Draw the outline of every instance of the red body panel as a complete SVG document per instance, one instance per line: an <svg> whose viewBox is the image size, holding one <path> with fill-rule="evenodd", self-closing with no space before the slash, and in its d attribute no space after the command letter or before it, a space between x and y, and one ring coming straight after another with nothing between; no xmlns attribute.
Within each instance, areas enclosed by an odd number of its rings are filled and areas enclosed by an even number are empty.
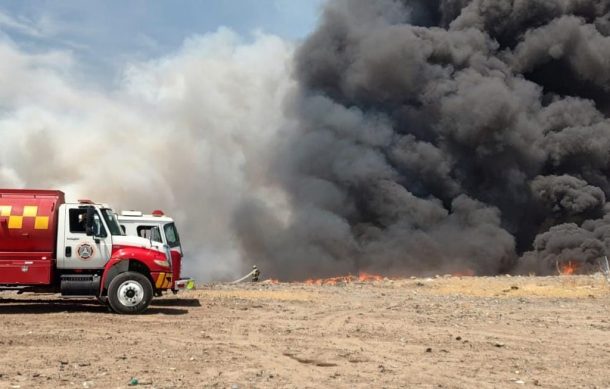
<svg viewBox="0 0 610 389"><path fill-rule="evenodd" d="M31 285L49 285L52 280L52 276L55 265L55 261L51 258L51 253L1 253L5 257L0 256L0 284Z"/></svg>
<svg viewBox="0 0 610 389"><path fill-rule="evenodd" d="M174 282L180 279L181 273L181 267L182 257L181 253L177 250L171 250L172 265L173 281ZM172 289L175 289L175 287L172 282Z"/></svg>
<svg viewBox="0 0 610 389"><path fill-rule="evenodd" d="M64 193L60 191L36 190L12 190L0 189L0 284L33 285L45 285L51 283L53 270L55 266L58 210L60 205L64 203Z"/></svg>
<svg viewBox="0 0 610 389"><path fill-rule="evenodd" d="M101 285L105 284L107 275L110 269L121 261L130 260L137 260L147 267L153 279L153 286L156 282L160 272L169 272L169 267L160 266L159 264L155 263L155 260L160 261L165 261L166 259L165 255L160 252L144 248L128 246L114 245L111 258L105 266L103 275L101 281Z"/></svg>
<svg viewBox="0 0 610 389"><path fill-rule="evenodd" d="M155 260L162 261L166 259L165 255L161 252L141 247L114 245L111 258L106 265L106 269L112 267L115 263L125 259L136 259L145 264L151 272L168 271L168 267L164 267L159 265L154 262Z"/></svg>

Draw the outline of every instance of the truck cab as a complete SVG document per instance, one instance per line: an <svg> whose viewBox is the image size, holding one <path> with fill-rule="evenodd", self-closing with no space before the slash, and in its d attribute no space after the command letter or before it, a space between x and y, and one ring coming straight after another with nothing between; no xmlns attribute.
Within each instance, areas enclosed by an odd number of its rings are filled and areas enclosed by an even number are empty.
<svg viewBox="0 0 610 389"><path fill-rule="evenodd" d="M182 262L184 254L177 228L173 219L167 216L160 210L156 210L149 214L145 214L140 211L122 211L118 217L118 221L122 230L126 235L139 237L149 240L151 244L157 247L166 247L170 250L173 280L171 290L175 293L181 290L190 289L194 288L194 281L190 278L185 278L181 277L182 267Z"/></svg>

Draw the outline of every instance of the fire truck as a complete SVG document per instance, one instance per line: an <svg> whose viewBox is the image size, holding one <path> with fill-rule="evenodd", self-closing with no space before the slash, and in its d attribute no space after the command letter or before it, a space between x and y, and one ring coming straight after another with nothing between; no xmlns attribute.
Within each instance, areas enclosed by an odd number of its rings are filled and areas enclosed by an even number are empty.
<svg viewBox="0 0 610 389"><path fill-rule="evenodd" d="M126 235L142 237L149 240L151 244L159 249L163 247L169 247L171 256L172 274L172 283L171 288L172 292L176 293L181 290L194 289L194 280L190 278L181 278L182 265L182 261L184 254L181 244L179 235L173 219L165 215L163 211L159 210L155 210L150 214L145 214L140 211L129 210L131 211L122 211L118 218L121 228Z"/></svg>
<svg viewBox="0 0 610 389"><path fill-rule="evenodd" d="M64 193L56 190L22 190L0 189L0 290L15 290L19 292L34 292L59 293L63 296L91 296L108 305L111 310L121 314L137 314L146 310L154 296L173 287L173 274L170 247L151 244L150 240L124 234L112 209L103 204L97 204L89 200L80 200L76 203L66 203Z"/></svg>

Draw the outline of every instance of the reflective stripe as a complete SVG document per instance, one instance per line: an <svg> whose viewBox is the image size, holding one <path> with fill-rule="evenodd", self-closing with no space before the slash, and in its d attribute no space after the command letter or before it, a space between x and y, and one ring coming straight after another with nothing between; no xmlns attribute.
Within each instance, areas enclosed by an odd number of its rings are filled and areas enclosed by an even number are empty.
<svg viewBox="0 0 610 389"><path fill-rule="evenodd" d="M11 212L12 206L0 206L0 216L5 217L6 217L10 216Z"/></svg>
<svg viewBox="0 0 610 389"><path fill-rule="evenodd" d="M22 216L27 217L35 217L37 216L38 206L24 206Z"/></svg>
<svg viewBox="0 0 610 389"><path fill-rule="evenodd" d="M9 218L8 225L8 229L21 229L23 224L23 216L10 216Z"/></svg>
<svg viewBox="0 0 610 389"><path fill-rule="evenodd" d="M36 216L35 219L34 229L48 229L49 217L47 216Z"/></svg>
<svg viewBox="0 0 610 389"><path fill-rule="evenodd" d="M158 277L156 282L156 286L157 288L161 288L164 282L165 278L165 273L160 273Z"/></svg>
<svg viewBox="0 0 610 389"><path fill-rule="evenodd" d="M38 206L24 206L23 208L22 215L13 215L11 214L13 207L9 205L0 205L0 216L4 217L8 217L8 229L23 229L23 224L24 218L34 218L34 229L40 230L49 229L49 216L38 216Z"/></svg>

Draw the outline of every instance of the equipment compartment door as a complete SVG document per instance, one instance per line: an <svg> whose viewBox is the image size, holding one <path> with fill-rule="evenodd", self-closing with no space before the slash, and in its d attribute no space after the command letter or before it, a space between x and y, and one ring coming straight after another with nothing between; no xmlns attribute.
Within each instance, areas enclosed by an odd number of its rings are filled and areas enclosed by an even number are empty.
<svg viewBox="0 0 610 389"><path fill-rule="evenodd" d="M51 257L52 253L0 253L0 284L31 285L47 285L51 283L51 278L54 262Z"/></svg>
<svg viewBox="0 0 610 389"><path fill-rule="evenodd" d="M111 255L112 243L111 236L108 231L98 210L93 208L94 212L89 214L93 217L94 235L87 235L86 230L88 210L89 206L75 205L65 205L60 216L60 223L63 219L64 223L59 225L63 228L63 240L61 235L58 240L58 268L65 269L98 269L103 268L108 261Z"/></svg>

